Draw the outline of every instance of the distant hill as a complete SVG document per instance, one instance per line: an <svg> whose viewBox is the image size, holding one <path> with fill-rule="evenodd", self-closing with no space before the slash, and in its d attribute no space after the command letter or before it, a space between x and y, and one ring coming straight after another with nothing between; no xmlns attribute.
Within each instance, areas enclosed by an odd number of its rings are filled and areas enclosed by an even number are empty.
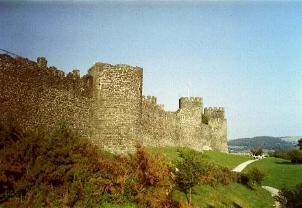
<svg viewBox="0 0 302 208"><path fill-rule="evenodd" d="M253 148L257 148L258 147L267 150L286 150L295 148L296 142L299 138L300 137L281 137L261 136L256 136L258 137L248 138L241 138L233 140L228 141L229 150L238 152L247 151Z"/></svg>
<svg viewBox="0 0 302 208"><path fill-rule="evenodd" d="M302 136L285 136L283 137L279 137L283 140L294 144L297 144L298 140L302 138Z"/></svg>

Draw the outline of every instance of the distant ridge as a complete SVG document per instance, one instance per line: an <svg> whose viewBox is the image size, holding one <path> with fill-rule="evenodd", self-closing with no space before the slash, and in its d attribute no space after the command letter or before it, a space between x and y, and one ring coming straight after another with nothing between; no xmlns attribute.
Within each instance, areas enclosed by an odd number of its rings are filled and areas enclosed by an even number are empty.
<svg viewBox="0 0 302 208"><path fill-rule="evenodd" d="M267 150L286 150L295 148L297 141L302 137L296 136L286 136L282 137L262 136L255 136L257 137L247 138L240 138L228 141L229 150L235 152L233 151L238 152L247 151L253 148L259 148L257 147Z"/></svg>

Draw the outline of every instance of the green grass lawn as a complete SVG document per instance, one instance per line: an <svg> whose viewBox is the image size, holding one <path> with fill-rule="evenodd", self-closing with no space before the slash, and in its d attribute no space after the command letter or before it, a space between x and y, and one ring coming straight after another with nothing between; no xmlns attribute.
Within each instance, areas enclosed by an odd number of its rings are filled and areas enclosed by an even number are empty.
<svg viewBox="0 0 302 208"><path fill-rule="evenodd" d="M223 208L227 207L232 208L240 207L247 208L260 208L258 207L272 208L274 203L273 199L269 193L263 189L259 187L257 187L253 190L242 185L234 183L226 186L219 185L214 187L206 185L200 186L195 186L193 190L192 200L194 207L199 208L209 208L213 207L218 208ZM101 205L100 208L135 208L138 207L134 204L125 204L119 205L106 203ZM186 203L186 199L185 195L181 192L174 190L173 193L173 198L178 201Z"/></svg>
<svg viewBox="0 0 302 208"><path fill-rule="evenodd" d="M201 154L201 157L204 157L204 159L228 168L232 169L241 163L250 159L252 158L248 156L236 155L225 153L214 151L204 151L204 154ZM161 148L148 148L149 152L154 153L157 151L159 151L163 152L166 156L168 161L172 162L177 160L178 156L177 149L185 150L189 148L183 148L167 147L163 147Z"/></svg>
<svg viewBox="0 0 302 208"><path fill-rule="evenodd" d="M253 190L250 189L240 184L231 184L226 186L218 186L214 187L208 186L197 186L192 190L196 193L192 195L192 200L194 207L207 208L215 207L216 208L234 207L255 208L263 207L268 208L273 207L273 199L269 193L260 187L257 187ZM184 194L178 191L174 191L173 198L181 201L186 202L186 198Z"/></svg>
<svg viewBox="0 0 302 208"><path fill-rule="evenodd" d="M302 164L292 164L288 161L283 159L271 157L272 158L267 158L253 163L248 166L244 171L245 172L254 167L256 167L263 171L265 174L265 178L263 184L264 185L266 185L274 187L280 189L284 187L292 188L294 186L300 183L302 183Z"/></svg>
<svg viewBox="0 0 302 208"><path fill-rule="evenodd" d="M232 169L241 163L251 159L251 157L249 156L237 155L225 153L213 151L205 151L206 158L211 161L222 166Z"/></svg>

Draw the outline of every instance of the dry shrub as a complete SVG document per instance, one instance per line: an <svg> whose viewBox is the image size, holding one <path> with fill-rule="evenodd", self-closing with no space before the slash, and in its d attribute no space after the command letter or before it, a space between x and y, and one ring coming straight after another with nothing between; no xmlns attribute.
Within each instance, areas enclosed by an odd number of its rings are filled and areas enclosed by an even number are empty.
<svg viewBox="0 0 302 208"><path fill-rule="evenodd" d="M126 158L117 156L112 156L101 152L87 140L82 138L65 125L63 124L57 128L49 132L42 131L32 132L29 131L25 133L13 126L0 126L0 203L5 203L5 206L20 207L40 207L85 206L86 201L95 206L101 201L104 194L121 195L124 193L126 179L128 174L128 162Z"/></svg>
<svg viewBox="0 0 302 208"><path fill-rule="evenodd" d="M209 174L211 174L215 180L214 182L224 185L227 185L231 183L236 181L236 174L227 168L226 167L214 166L213 166Z"/></svg>
<svg viewBox="0 0 302 208"><path fill-rule="evenodd" d="M193 208L193 205L188 203L180 202L179 204L179 208Z"/></svg>
<svg viewBox="0 0 302 208"><path fill-rule="evenodd" d="M6 207L97 207L105 201L109 201L112 203L123 203L126 201L135 201L141 207L171 207L175 208L179 206L177 202L173 201L170 196L172 185L170 178L171 172L169 167L164 161L164 155L159 153L151 156L147 152L142 146L138 146L135 154L128 157L114 155L99 150L87 140L74 133L67 125L62 125L49 132L44 131L28 132L25 133L19 129L12 126L6 127L0 126L0 203Z"/></svg>
<svg viewBox="0 0 302 208"><path fill-rule="evenodd" d="M171 172L169 167L164 161L164 155L160 153L153 155L149 154L143 146L137 145L136 152L133 156L131 160L131 165L132 169L130 186L131 186L132 195L140 207L148 207L155 208L166 207L170 207L173 202L170 198L170 194L172 185L170 180Z"/></svg>
<svg viewBox="0 0 302 208"><path fill-rule="evenodd" d="M237 175L233 172L228 169L228 168L216 165L215 164L205 163L204 166L206 166L206 171L202 172L198 178L198 180L199 184L204 185L216 185L218 184L227 185L231 183L236 182L237 178Z"/></svg>

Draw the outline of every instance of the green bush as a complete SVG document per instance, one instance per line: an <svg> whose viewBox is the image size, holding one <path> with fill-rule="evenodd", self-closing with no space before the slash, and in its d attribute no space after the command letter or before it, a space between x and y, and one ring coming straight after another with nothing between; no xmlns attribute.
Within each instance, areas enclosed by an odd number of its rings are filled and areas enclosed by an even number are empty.
<svg viewBox="0 0 302 208"><path fill-rule="evenodd" d="M263 182L265 174L257 168L252 168L246 173L238 173L237 178L237 182L242 184L250 188L252 188L255 184L259 185Z"/></svg>
<svg viewBox="0 0 302 208"><path fill-rule="evenodd" d="M243 173L238 173L237 180L237 182L248 187L250 187L251 181L250 183L250 178L247 174Z"/></svg>
<svg viewBox="0 0 302 208"><path fill-rule="evenodd" d="M280 158L282 159L289 160L288 153L290 151L286 150L277 150L273 152L269 152L269 156L272 157Z"/></svg>
<svg viewBox="0 0 302 208"><path fill-rule="evenodd" d="M293 163L297 163L295 164L300 163L302 163L302 151L297 149L293 150L288 153L288 157L291 161Z"/></svg>
<svg viewBox="0 0 302 208"><path fill-rule="evenodd" d="M179 155L180 159L176 162L175 181L175 183L178 189L183 192L186 196L188 203L191 204L192 200L192 188L196 185L197 185L199 181L199 177L204 173L205 173L205 169L204 164L199 155L200 153L197 152L193 150L178 150Z"/></svg>
<svg viewBox="0 0 302 208"><path fill-rule="evenodd" d="M296 186L293 190L286 189L288 188L284 188L279 192L279 196L276 197L277 201L280 203L281 207L288 208L301 208L302 206L302 183L301 183L297 185Z"/></svg>
<svg viewBox="0 0 302 208"><path fill-rule="evenodd" d="M247 174L250 179L250 181L251 181L259 185L261 185L262 181L263 182L265 174L264 176L264 173L257 168L253 168L249 170Z"/></svg>
<svg viewBox="0 0 302 208"><path fill-rule="evenodd" d="M250 150L251 154L256 156L260 156L264 153L263 152L262 148L255 148Z"/></svg>
<svg viewBox="0 0 302 208"><path fill-rule="evenodd" d="M298 143L297 145L301 151L302 149L302 138L298 140Z"/></svg>

